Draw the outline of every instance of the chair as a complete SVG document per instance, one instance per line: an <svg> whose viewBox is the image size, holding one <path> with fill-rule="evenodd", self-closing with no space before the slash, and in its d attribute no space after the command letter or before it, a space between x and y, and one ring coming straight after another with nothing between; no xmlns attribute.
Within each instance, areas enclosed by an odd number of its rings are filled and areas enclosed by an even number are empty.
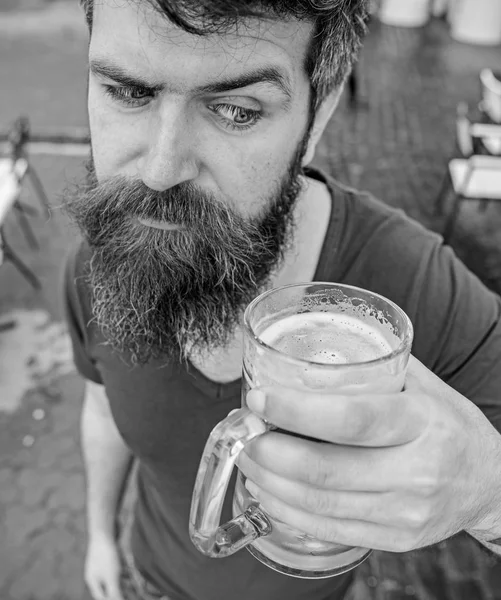
<svg viewBox="0 0 501 600"><path fill-rule="evenodd" d="M452 190L454 194L453 206L442 236L447 244L454 229L462 200L501 200L501 155L494 155L488 151L487 141L497 145L501 143L501 125L489 123L472 123L468 116L468 106L462 102L458 107L456 125L456 132L457 144L461 157L451 159L448 163L448 173L436 204L440 206L445 196Z"/></svg>
<svg viewBox="0 0 501 600"><path fill-rule="evenodd" d="M482 97L479 107L485 117L485 121L492 124L501 125L501 73L495 73L490 69L483 69L480 74L481 93ZM483 142L491 154L501 154L501 140L487 139Z"/></svg>
<svg viewBox="0 0 501 600"><path fill-rule="evenodd" d="M490 118L486 118L483 112L477 113L474 116L478 119L473 122L468 105L464 102L460 102L457 109L456 126L456 136L458 148L463 156L467 157L476 154L501 155L501 143L499 133L501 129L501 123L493 122Z"/></svg>
<svg viewBox="0 0 501 600"><path fill-rule="evenodd" d="M501 123L501 73L494 73L491 69L485 68L480 73L480 79L482 99L481 104L482 109L494 123Z"/></svg>
<svg viewBox="0 0 501 600"><path fill-rule="evenodd" d="M38 279L34 274L24 263L18 256L7 241L4 230L5 219L12 209L17 213L19 222L28 241L33 248L38 248L38 244L31 228L26 218L27 207L21 204L19 199L21 191L22 182L28 171L28 163L26 159L20 158L14 161L10 158L2 158L0 161L0 266L5 260L9 260L31 284L36 289L40 289L40 283Z"/></svg>
<svg viewBox="0 0 501 600"><path fill-rule="evenodd" d="M67 131L31 134L28 117L19 117L7 133L0 132L0 266L4 259L10 260L35 288L40 288L40 281L20 259L6 240L3 226L6 216L11 210L16 213L19 223L28 242L33 249L38 249L37 241L26 216L37 213L34 209L20 202L21 185L28 176L47 217L50 217L49 202L41 181L29 160L29 154L34 153L40 154L84 158L88 157L90 149L90 136L87 129L74 129Z"/></svg>

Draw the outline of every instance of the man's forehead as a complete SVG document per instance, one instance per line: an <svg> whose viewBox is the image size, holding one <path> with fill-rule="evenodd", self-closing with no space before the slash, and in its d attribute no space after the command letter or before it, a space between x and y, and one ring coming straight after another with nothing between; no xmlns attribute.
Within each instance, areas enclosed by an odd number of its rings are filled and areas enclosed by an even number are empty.
<svg viewBox="0 0 501 600"><path fill-rule="evenodd" d="M293 81L304 75L305 59L312 33L313 25L307 21L266 19L246 19L230 25L216 34L202 35L190 34L174 25L163 15L153 8L147 0L120 1L116 0L103 0L96 3L93 18L93 29L90 50L91 57L110 59L123 65L151 70L150 76L161 77L163 69L167 72L172 64L188 73L198 68L200 77L208 79L212 76L225 75L230 71L254 67L267 63L272 63L286 70Z"/></svg>

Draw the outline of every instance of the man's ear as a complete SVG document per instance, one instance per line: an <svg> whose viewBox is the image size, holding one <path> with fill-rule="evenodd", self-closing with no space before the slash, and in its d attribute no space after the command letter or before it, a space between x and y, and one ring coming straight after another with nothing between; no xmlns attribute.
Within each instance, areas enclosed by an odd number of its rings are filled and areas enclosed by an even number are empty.
<svg viewBox="0 0 501 600"><path fill-rule="evenodd" d="M313 160L315 153L316 147L333 113L336 108L344 86L341 86L330 93L317 108L310 134L307 145L306 151L302 160L302 166L305 167Z"/></svg>

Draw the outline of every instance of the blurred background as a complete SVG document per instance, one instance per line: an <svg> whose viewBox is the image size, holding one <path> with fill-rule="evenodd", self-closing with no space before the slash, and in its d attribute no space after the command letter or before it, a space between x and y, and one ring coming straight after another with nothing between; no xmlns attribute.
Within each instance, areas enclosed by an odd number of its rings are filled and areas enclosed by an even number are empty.
<svg viewBox="0 0 501 600"><path fill-rule="evenodd" d="M86 148L86 58L87 34L77 0L0 0L0 234L3 258L0 275L0 600L87 600L82 577L85 546L83 470L79 450L78 421L83 383L74 371L58 293L62 261L79 236L58 208L66 187L83 176ZM369 33L359 61L319 151L316 162L346 184L367 190L443 235L464 262L496 293L501 293L501 204L495 201L501 199L501 0L385 0L374 3ZM400 598L486 600L501 598L501 563L464 535L430 549L401 556L377 553L358 570L354 596L358 600Z"/></svg>

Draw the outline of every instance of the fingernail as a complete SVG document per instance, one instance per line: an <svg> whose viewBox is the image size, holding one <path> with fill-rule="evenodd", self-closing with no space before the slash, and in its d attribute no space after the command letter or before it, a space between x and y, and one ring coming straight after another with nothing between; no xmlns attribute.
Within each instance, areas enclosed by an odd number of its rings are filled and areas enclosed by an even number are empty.
<svg viewBox="0 0 501 600"><path fill-rule="evenodd" d="M248 392L246 399L248 407L254 412L258 414L264 414L266 399L266 394L261 390L257 389L253 389Z"/></svg>

